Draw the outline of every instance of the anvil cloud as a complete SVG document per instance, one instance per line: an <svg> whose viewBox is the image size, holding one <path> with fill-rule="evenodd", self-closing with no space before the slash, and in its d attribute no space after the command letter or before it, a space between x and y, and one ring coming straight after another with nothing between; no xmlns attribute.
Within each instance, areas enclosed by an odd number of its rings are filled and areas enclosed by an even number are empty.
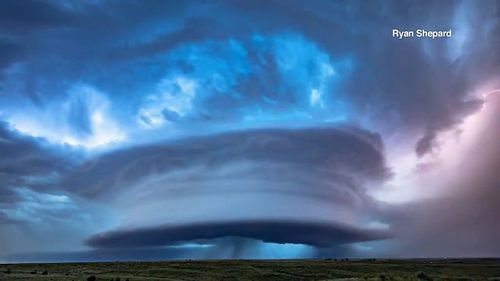
<svg viewBox="0 0 500 281"><path fill-rule="evenodd" d="M308 1L109 1L65 2L48 1L0 1L0 262L213 258L397 257L500 256L498 218L500 151L498 144L500 129L500 4L496 1ZM452 38L392 38L392 30L453 30Z"/></svg>

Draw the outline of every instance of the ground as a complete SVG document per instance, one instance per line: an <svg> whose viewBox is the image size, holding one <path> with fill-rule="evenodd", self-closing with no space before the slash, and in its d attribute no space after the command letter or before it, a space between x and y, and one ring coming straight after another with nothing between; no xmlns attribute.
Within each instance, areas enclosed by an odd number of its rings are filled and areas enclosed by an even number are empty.
<svg viewBox="0 0 500 281"><path fill-rule="evenodd" d="M8 264L0 265L0 280L85 280L94 275L98 280L115 281L118 277L120 281L158 280L226 281L245 280L282 280L286 281L303 280L446 280L500 280L500 259L469 259L465 260L447 259L424 260L328 260L273 260L265 261L243 260L199 261L155 262L127 262L93 263L37 264Z"/></svg>

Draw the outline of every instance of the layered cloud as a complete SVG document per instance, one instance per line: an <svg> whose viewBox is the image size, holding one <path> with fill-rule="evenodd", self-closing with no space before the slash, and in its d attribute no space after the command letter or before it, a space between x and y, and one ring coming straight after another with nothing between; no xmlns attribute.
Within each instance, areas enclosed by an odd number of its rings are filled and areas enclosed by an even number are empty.
<svg viewBox="0 0 500 281"><path fill-rule="evenodd" d="M325 247L357 241L385 239L390 235L386 230L374 229L371 223L377 219L371 211L376 204L365 194L369 185L382 181L389 176L383 156L383 149L378 135L355 128L325 128L285 130L281 129L245 131L177 140L173 142L117 151L83 164L68 174L62 184L81 196L106 202L119 208L122 221L109 233L93 237L88 244L97 247L140 247L163 246L183 242L229 237L249 238L275 243L294 243Z"/></svg>
<svg viewBox="0 0 500 281"><path fill-rule="evenodd" d="M382 144L379 136L370 132L350 127L339 128L325 127L323 128L250 130L206 136L201 136L150 145L140 146L108 153L91 160L70 172L61 185L69 186L76 192L88 197L98 197L104 194L124 191L125 187L144 182L145 178L152 178L153 182L160 180L172 184L200 180L201 177L230 179L230 175L223 174L234 172L237 180L244 180L237 175L248 171L248 176L261 178L265 181L280 181L280 173L273 174L272 167L277 170L296 169L296 173L287 173L292 177L299 179L302 174L315 174L318 178L327 177L334 187L337 181L346 186L357 188L356 183L362 184L368 180L380 181L389 176L389 172L385 167Z"/></svg>

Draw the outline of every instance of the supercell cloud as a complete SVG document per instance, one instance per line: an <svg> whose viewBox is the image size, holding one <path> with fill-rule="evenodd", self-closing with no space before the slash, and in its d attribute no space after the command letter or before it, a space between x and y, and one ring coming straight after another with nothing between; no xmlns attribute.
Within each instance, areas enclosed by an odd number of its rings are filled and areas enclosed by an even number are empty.
<svg viewBox="0 0 500 281"><path fill-rule="evenodd" d="M360 1L241 1L91 1L79 3L51 1L0 1L0 262L215 258L249 258L498 256L498 216L500 153L498 145L500 112L500 7L497 1L390 1L365 3ZM452 38L392 38L392 29L454 30Z"/></svg>

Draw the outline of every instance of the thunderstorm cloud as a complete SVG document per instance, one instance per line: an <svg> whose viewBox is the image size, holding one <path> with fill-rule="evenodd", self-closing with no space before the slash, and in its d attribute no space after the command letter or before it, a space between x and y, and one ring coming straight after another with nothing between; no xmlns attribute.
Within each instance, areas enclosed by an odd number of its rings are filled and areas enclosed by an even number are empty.
<svg viewBox="0 0 500 281"><path fill-rule="evenodd" d="M266 1L262 0L210 1L71 1L0 1L0 262L252 258L498 256L500 181L500 125L500 5L498 1ZM391 30L452 30L452 38L394 38Z"/></svg>

